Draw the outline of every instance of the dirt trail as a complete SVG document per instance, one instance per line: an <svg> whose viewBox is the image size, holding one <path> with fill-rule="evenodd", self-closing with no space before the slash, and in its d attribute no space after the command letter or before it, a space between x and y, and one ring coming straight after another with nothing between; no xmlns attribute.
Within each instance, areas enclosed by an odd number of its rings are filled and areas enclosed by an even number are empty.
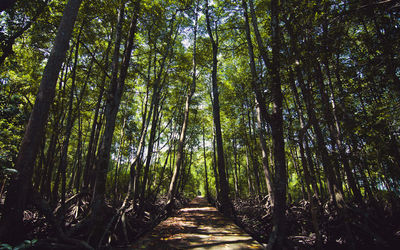
<svg viewBox="0 0 400 250"><path fill-rule="evenodd" d="M161 223L134 244L127 249L218 249L263 249L263 246L256 241L235 224L232 220L226 218L210 205L204 197L196 197L187 207L179 210L176 215L169 218Z"/></svg>

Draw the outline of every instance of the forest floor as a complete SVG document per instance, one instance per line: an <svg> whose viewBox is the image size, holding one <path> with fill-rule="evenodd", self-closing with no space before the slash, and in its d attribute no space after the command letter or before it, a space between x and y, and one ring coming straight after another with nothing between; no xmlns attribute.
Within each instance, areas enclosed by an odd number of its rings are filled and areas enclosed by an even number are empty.
<svg viewBox="0 0 400 250"><path fill-rule="evenodd" d="M378 249L380 250L385 249L389 250L400 249L400 199L383 199L378 202L367 202L361 205L350 202L346 204L346 215L337 211L330 203L319 204L318 216L319 232L321 238L320 249ZM248 197L244 199L237 198L232 201L236 212L236 223L260 243L264 244L268 242L268 236L272 229L272 214L271 209L266 201L266 198L262 199L255 197ZM305 200L289 204L286 211L287 223L286 222L287 238L286 243L288 249L317 249L316 234L312 225L312 221L309 202Z"/></svg>
<svg viewBox="0 0 400 250"><path fill-rule="evenodd" d="M150 232L130 246L124 249L263 249L263 246L246 233L231 220L223 216L216 208L212 207L204 197L197 197L191 201L187 207L181 209L173 216L162 222L158 225Z"/></svg>
<svg viewBox="0 0 400 250"><path fill-rule="evenodd" d="M108 202L110 213L109 219L106 223L110 229L103 241L101 247L105 249L134 249L141 248L164 249L195 248L220 249L226 246L230 249L239 249L260 248L268 242L268 237L272 229L272 213L267 196L263 198L261 196L232 199L236 217L232 219L225 218L203 198L196 198L189 203L189 198L179 195L174 205L172 214L166 214L166 197L159 197L146 200L143 207L144 211L142 217L135 213L133 203L111 224L112 219L118 212L118 206ZM337 210L329 203L318 203L317 219L320 241L318 245L312 221L309 202L305 200L289 203L286 210L287 224L287 249L400 249L400 200L389 196L375 201L366 201L358 205L351 201L346 202L346 214ZM21 232L29 242L36 242L33 249L78 249L65 242L58 239L53 225L34 207L30 207L24 214L24 222L26 226L26 232ZM87 230L83 226L79 232L77 225L86 218L89 210L89 196L77 197L74 202L69 202L64 225L64 230L69 237L83 241L87 240ZM210 204L215 203L210 196ZM53 213L57 216L57 207Z"/></svg>

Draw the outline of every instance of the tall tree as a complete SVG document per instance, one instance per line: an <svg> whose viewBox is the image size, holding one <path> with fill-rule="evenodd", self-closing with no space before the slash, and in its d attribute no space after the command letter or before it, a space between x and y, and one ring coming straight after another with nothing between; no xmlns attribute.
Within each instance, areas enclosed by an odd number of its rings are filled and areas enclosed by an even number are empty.
<svg viewBox="0 0 400 250"><path fill-rule="evenodd" d="M205 4L205 11L207 30L211 42L212 48L212 83L213 109L213 117L214 121L216 138L217 148L217 162L219 182L219 186L220 190L218 194L218 200L220 204L220 208L222 212L228 216L233 216L234 214L233 206L229 197L229 187L228 182L226 176L226 170L224 154L221 128L220 113L220 109L218 87L217 69L218 65L218 38L217 21L214 20L214 33L211 25L212 25L211 15L209 9L209 4L207 0Z"/></svg>
<svg viewBox="0 0 400 250"><path fill-rule="evenodd" d="M271 73L272 75L271 90L273 109L270 121L273 145L275 171L274 186L275 197L273 211L273 227L268 244L268 249L282 249L284 246L284 241L286 233L285 225L286 219L285 210L286 212L286 194L287 178L285 154L285 145L283 133L283 116L282 111L283 107L282 103L283 97L282 98L280 71L280 39L281 39L279 23L280 23L280 9L281 5L279 0L271 0L271 30L272 56Z"/></svg>
<svg viewBox="0 0 400 250"><path fill-rule="evenodd" d="M149 108L154 110L153 111L152 121L150 131L150 136L147 148L148 149L146 159L143 178L141 190L140 199L139 205L140 205L139 213L143 212L143 207L145 199L145 194L148 182L149 176L149 170L152 157L153 153L156 133L159 120L159 108L161 96L161 92L163 88L163 84L165 81L164 72L166 64L167 59L170 55L172 51L174 38L174 32L178 32L179 28L175 27L176 12L174 12L169 23L170 29L168 33L166 50L161 60L161 64L154 83L153 87L153 91L152 104L154 106Z"/></svg>
<svg viewBox="0 0 400 250"><path fill-rule="evenodd" d="M168 208L171 209L173 205L174 199L176 195L178 181L180 173L181 166L183 162L184 148L185 144L186 132L188 125L189 121L190 107L191 100L196 88L196 80L197 74L196 76L197 65L196 56L197 34L198 11L197 0L194 9L195 20L194 23L193 49L192 62L192 81L190 85L188 84L186 99L185 104L184 117L181 129L176 156L176 161L173 175L170 184L167 196L168 196Z"/></svg>
<svg viewBox="0 0 400 250"><path fill-rule="evenodd" d="M272 174L269 167L268 160L268 150L266 141L265 137L266 133L265 126L269 116L267 112L265 98L262 93L261 82L258 77L258 73L257 73L254 53L252 40L251 39L250 24L247 4L246 0L242 0L242 5L244 12L245 23L246 37L247 43L250 62L250 68L252 76L251 84L256 97L257 105L256 103L257 116L259 131L259 136L260 144L262 152L262 162L267 188L270 195L270 201L273 207L274 198L274 194L272 185ZM254 20L255 16L252 17Z"/></svg>
<svg viewBox="0 0 400 250"><path fill-rule="evenodd" d="M10 183L5 203L5 209L0 222L0 234L2 240L17 241L22 237L22 222L23 212L26 207L31 187L31 181L34 163L37 155L44 132L49 112L50 106L53 101L55 93L55 88L60 70L69 46L69 42L72 34L74 25L82 0L69 0L65 7L63 15L58 29L53 48L46 65L35 102L18 155L15 167L18 172L16 176Z"/></svg>
<svg viewBox="0 0 400 250"><path fill-rule="evenodd" d="M134 2L133 14L132 15L129 28L129 34L127 38L126 44L120 68L118 67L120 54L121 28L124 19L125 3L124 1L121 5L118 21L118 28L114 50L113 61L113 69L111 81L108 92L105 114L106 122L95 168L96 172L96 180L92 200L92 211L91 218L93 221L93 232L91 235L90 242L97 247L101 242L103 231L102 227L106 221L104 217L106 208L104 197L106 189L107 172L110 159L110 153L114 130L115 130L115 123L121 100L124 90L125 81L128 73L129 63L131 59L131 55L133 48L138 20L140 12L140 0Z"/></svg>

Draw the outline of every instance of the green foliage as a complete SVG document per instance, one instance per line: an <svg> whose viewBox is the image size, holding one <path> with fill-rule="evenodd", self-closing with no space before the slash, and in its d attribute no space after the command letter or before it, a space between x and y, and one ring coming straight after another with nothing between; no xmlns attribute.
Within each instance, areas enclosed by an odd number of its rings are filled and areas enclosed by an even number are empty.
<svg viewBox="0 0 400 250"><path fill-rule="evenodd" d="M4 244L0 244L0 248L2 249L9 250L29 249L29 248L34 247L38 240L37 239L33 239L31 240L26 240L22 243L16 246L12 246L8 244L2 243Z"/></svg>
<svg viewBox="0 0 400 250"><path fill-rule="evenodd" d="M398 159L400 116L398 104L400 100L399 69L400 34L398 14L380 7L356 11L360 7L353 2L346 6L336 1L308 1L306 5L301 0L291 1L281 1L281 30L280 73L284 103L283 111L286 159L288 172L288 191L293 200L304 198L305 172L300 156L300 144L303 139L310 151L305 160L313 163L314 181L323 184L321 197L327 197L326 176L310 118L301 84L310 90L313 105L327 151L346 190L350 187L332 128L336 128L358 187L366 194L365 187L370 186L374 190L399 193L400 175ZM160 107L152 112L157 114L156 141L150 166L150 177L148 193L167 194L175 162L174 155L183 119L184 103L188 87L192 80L194 1L147 1L142 1L134 48L115 129L107 178L107 196L114 197L116 179L119 198L126 192L130 177L130 167L136 156L142 130L148 129L144 141L146 153L149 139L149 128L145 128L152 102L154 82L161 78ZM53 185L57 175L62 141L65 137L68 100L72 90L74 122L68 150L67 183L72 183L80 167L81 186L87 159L92 126L97 123L93 153L95 159L104 129L104 109L108 96L114 47L116 19L120 1L87 1L81 9L68 54L58 81L56 95L35 169L34 188L41 186L41 177L50 179ZM254 194L255 176L260 176L261 195L268 193L261 161L261 151L255 99L250 68L241 1L221 1L212 2L211 11L218 28L219 53L218 58L218 83L223 137L231 194L243 197ZM0 163L2 175L12 176L13 167L46 62L64 6L63 1L29 1L19 1L14 9L0 14L1 21L0 40L3 48L7 39L33 20L32 26L13 42L13 53L9 55L0 69ZM207 33L203 7L204 3L200 2L196 51L197 73L197 88L192 100L185 146L185 158L192 154L192 162L185 162L182 173L186 182L182 189L189 195L205 194L205 178L204 161L206 161L210 193L216 197L216 181L213 169L213 128L211 86L211 44ZM272 80L269 65L264 65L252 23L250 29L256 63L257 85L263 94L268 112L273 110L271 92ZM269 59L271 55L271 17L269 0L254 1L256 22ZM135 11L133 1L127 1L119 63L120 63L129 28L129 22ZM265 136L268 149L268 168L274 173L273 143L269 124ZM76 90L71 89L74 50L79 36L80 43L76 72ZM318 82L318 64L321 68L322 83L329 102L324 102ZM99 116L93 121L98 99L103 87L105 91L100 102ZM337 120L326 120L326 103ZM204 160L202 142L203 128L205 133L206 155ZM56 146L52 154L49 143L54 135ZM136 170L140 186L143 176L143 169ZM234 180L236 166L238 181ZM161 70L165 54L165 68ZM236 183L239 194L234 194ZM120 164L116 175L117 160ZM303 115L304 125L299 121ZM34 19L39 10L41 15ZM140 155L142 162L146 156Z"/></svg>
<svg viewBox="0 0 400 250"><path fill-rule="evenodd" d="M0 97L0 148L2 149L0 153L0 164L2 168L11 168L12 164L15 160L17 155L22 136L24 131L23 129L27 119L27 115L24 111L23 106L25 103L23 96L14 89L12 85L8 80L4 79L1 84L0 89L1 94Z"/></svg>

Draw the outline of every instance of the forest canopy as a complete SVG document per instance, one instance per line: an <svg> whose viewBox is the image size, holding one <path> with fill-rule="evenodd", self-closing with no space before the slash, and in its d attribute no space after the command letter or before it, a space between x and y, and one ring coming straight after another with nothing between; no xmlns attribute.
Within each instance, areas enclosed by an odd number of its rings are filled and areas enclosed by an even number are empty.
<svg viewBox="0 0 400 250"><path fill-rule="evenodd" d="M269 0L137 0L83 1L34 0L30 1L5 1L0 10L0 213L0 243L16 245L26 240L56 237L59 242L85 248L124 244L135 238L143 221L159 221L181 205L188 198L203 194L225 215L244 222L240 203L256 200L262 212L271 216L252 216L266 231L260 238L276 249L288 245L287 238L301 232L313 233L312 247L330 244L390 246L399 224L400 162L400 4L395 0L291 1ZM309 228L295 232L289 227L294 204L303 204ZM326 223L329 214L335 214L341 226L333 229ZM384 226L367 216L379 216L392 223ZM132 226L125 222L125 215L130 218Z"/></svg>

